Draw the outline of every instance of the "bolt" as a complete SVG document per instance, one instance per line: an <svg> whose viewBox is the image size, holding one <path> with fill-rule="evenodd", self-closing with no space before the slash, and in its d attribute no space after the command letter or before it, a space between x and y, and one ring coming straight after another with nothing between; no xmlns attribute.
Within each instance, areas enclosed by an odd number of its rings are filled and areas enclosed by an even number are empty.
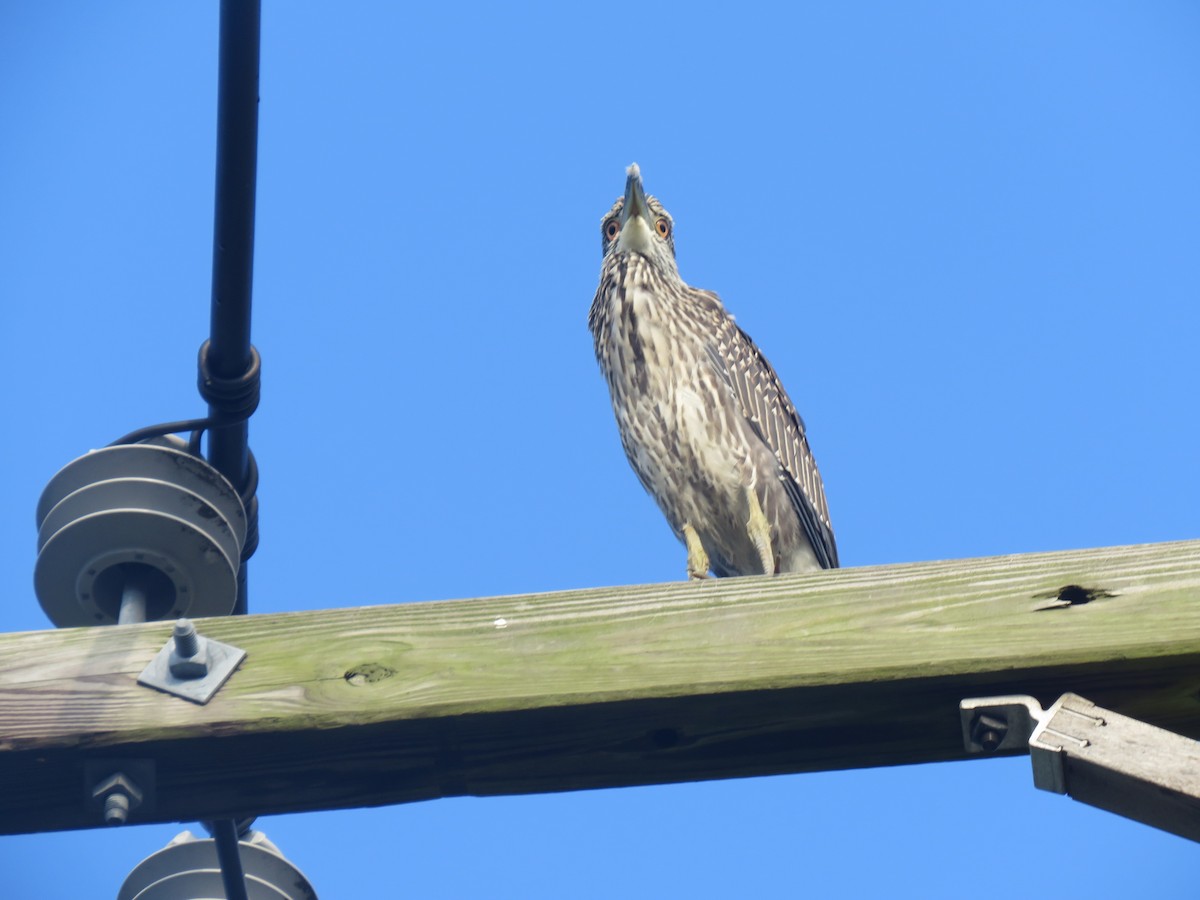
<svg viewBox="0 0 1200 900"><path fill-rule="evenodd" d="M194 657L199 650L197 634L193 623L185 618L180 618L174 625L173 634L175 650L181 657Z"/></svg>
<svg viewBox="0 0 1200 900"><path fill-rule="evenodd" d="M126 823L130 811L140 805L143 795L136 783L122 772L118 772L98 783L93 789L92 794L93 800L103 803L103 819L107 825L120 825Z"/></svg>
<svg viewBox="0 0 1200 900"><path fill-rule="evenodd" d="M979 744L985 752L995 752L1000 746L1008 732L1008 723L1003 716L984 713L978 715L974 720L971 727L971 737L974 742Z"/></svg>
<svg viewBox="0 0 1200 900"><path fill-rule="evenodd" d="M173 631L174 644L168 660L169 670L174 677L181 679L195 679L204 677L208 673L209 659L207 642L203 637L198 635L192 622L185 618L176 621Z"/></svg>
<svg viewBox="0 0 1200 900"><path fill-rule="evenodd" d="M103 817L106 825L121 825L126 823L130 807L130 799L128 795L120 791L115 791L107 796L105 800Z"/></svg>

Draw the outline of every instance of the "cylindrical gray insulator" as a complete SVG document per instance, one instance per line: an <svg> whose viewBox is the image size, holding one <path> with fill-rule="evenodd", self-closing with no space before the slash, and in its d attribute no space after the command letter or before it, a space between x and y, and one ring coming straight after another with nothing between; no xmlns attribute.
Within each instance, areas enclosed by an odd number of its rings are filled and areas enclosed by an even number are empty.
<svg viewBox="0 0 1200 900"><path fill-rule="evenodd" d="M225 896L214 839L201 839L186 830L164 848L141 862L128 876L117 895L117 900L174 900ZM305 876L260 832L251 832L239 841L239 854L244 870L247 893L250 900L316 900L317 895Z"/></svg>
<svg viewBox="0 0 1200 900"><path fill-rule="evenodd" d="M47 485L38 504L38 558L35 570L35 590L42 606L54 624L64 627L228 614L236 601L236 581L247 521L239 496L226 479L202 459L173 446L136 444L110 447L89 453L64 467Z"/></svg>

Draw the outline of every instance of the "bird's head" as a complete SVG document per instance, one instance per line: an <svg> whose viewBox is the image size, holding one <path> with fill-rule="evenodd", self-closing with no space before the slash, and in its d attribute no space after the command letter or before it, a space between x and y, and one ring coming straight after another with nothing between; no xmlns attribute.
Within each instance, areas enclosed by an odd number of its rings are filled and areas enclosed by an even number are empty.
<svg viewBox="0 0 1200 900"><path fill-rule="evenodd" d="M601 226L603 251L605 256L637 253L670 269L675 269L675 257L673 219L656 198L645 193L639 166L634 162L628 167L624 196L618 199L602 220Z"/></svg>

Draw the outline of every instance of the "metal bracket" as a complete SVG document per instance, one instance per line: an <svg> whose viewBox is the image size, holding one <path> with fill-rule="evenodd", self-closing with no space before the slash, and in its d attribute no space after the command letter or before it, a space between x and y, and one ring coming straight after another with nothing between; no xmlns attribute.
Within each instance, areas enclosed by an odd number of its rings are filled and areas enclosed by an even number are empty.
<svg viewBox="0 0 1200 900"><path fill-rule="evenodd" d="M86 803L100 814L107 825L123 825L131 818L153 814L155 808L156 768L154 760L141 758L87 759L84 764L84 793Z"/></svg>
<svg viewBox="0 0 1200 900"><path fill-rule="evenodd" d="M160 690L202 705L208 702L223 685L246 656L245 650L197 634L191 622L181 618L175 625L172 637L144 669L137 679L139 684Z"/></svg>
<svg viewBox="0 0 1200 900"><path fill-rule="evenodd" d="M1066 693L1045 712L1033 697L1019 695L966 699L959 704L965 749L974 753L1027 749L1031 756L1035 788L1072 796L1076 800L1200 842L1200 743L1174 733L1099 707L1076 694Z"/></svg>
<svg viewBox="0 0 1200 900"><path fill-rule="evenodd" d="M960 711L964 743L967 750L974 753L1021 749L1026 751L1028 742L1037 723L1044 713L1035 698L1027 695L1004 695L987 698L976 698L964 700L960 703Z"/></svg>

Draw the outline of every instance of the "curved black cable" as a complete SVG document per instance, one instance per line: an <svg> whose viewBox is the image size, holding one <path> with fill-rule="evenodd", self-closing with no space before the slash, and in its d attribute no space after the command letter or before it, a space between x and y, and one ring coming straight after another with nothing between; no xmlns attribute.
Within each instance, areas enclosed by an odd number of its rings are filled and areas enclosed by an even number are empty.
<svg viewBox="0 0 1200 900"><path fill-rule="evenodd" d="M187 444L187 452L199 457L202 436L207 430L236 424L248 420L257 408L260 400L261 358L256 348L251 345L249 366L242 375L232 378L219 377L213 374L209 365L209 351L212 341L206 340L200 347L198 362L198 388L202 398L213 408L220 410L221 415L156 424L135 430L110 443L109 447L137 443L171 434L191 432ZM247 447L246 473L241 485L236 486L247 516L247 531L241 554L242 561L248 560L258 546L258 501L256 495L259 479L258 467L252 451Z"/></svg>
<svg viewBox="0 0 1200 900"><path fill-rule="evenodd" d="M246 536L242 549L241 557L242 561L248 560L253 554L257 548L259 540L258 523L258 513L259 503L256 494L259 476L257 462L251 449L247 448L247 472L245 482L239 492L245 511L247 519L247 527Z"/></svg>
<svg viewBox="0 0 1200 900"><path fill-rule="evenodd" d="M209 356L212 339L203 341L198 354L198 389L201 396L212 408L221 410L225 417L220 424L234 424L249 418L258 406L260 398L261 358L256 348L251 344L247 368L241 375L230 377L219 376L214 373L210 364Z"/></svg>
<svg viewBox="0 0 1200 900"><path fill-rule="evenodd" d="M247 420L256 410L260 401L261 357L252 345L248 369L236 378L225 378L214 375L210 369L208 357L211 341L207 340L200 347L198 363L198 389L201 396L210 406L221 410L221 415L163 423L137 429L112 442L108 446L138 443L152 438L189 431L194 433L188 445L198 447L199 439L196 434L212 428L232 425Z"/></svg>
<svg viewBox="0 0 1200 900"><path fill-rule="evenodd" d="M209 428L223 425L234 424L245 419L210 418L186 420L159 424L138 429L107 445L109 447L134 444L171 434L177 434L187 431L191 432L187 445L187 453L202 458L200 444L203 433ZM247 519L247 529L241 555L242 561L248 560L257 548L259 539L258 528L258 500L256 493L259 481L259 470L252 450L247 447L247 470L244 484L237 488Z"/></svg>
<svg viewBox="0 0 1200 900"><path fill-rule="evenodd" d="M188 431L199 434L211 427L222 424L229 424L222 420L211 418L202 418L163 423L144 427L129 433L108 444L109 447L139 443L146 440L171 434L176 434Z"/></svg>
<svg viewBox="0 0 1200 900"><path fill-rule="evenodd" d="M209 405L211 410L218 410L221 414L208 428L236 424L249 418L259 406L261 378L261 356L252 344L249 348L249 359L245 372L233 377L218 376L213 371L210 361L211 339L203 342L198 353L198 389L201 396ZM258 467L252 451L246 447L246 468L242 483L238 488L247 517L247 533L242 552L242 561L247 560L256 550L258 543L258 501L256 495L258 483ZM199 436L193 434L188 446L199 446Z"/></svg>

